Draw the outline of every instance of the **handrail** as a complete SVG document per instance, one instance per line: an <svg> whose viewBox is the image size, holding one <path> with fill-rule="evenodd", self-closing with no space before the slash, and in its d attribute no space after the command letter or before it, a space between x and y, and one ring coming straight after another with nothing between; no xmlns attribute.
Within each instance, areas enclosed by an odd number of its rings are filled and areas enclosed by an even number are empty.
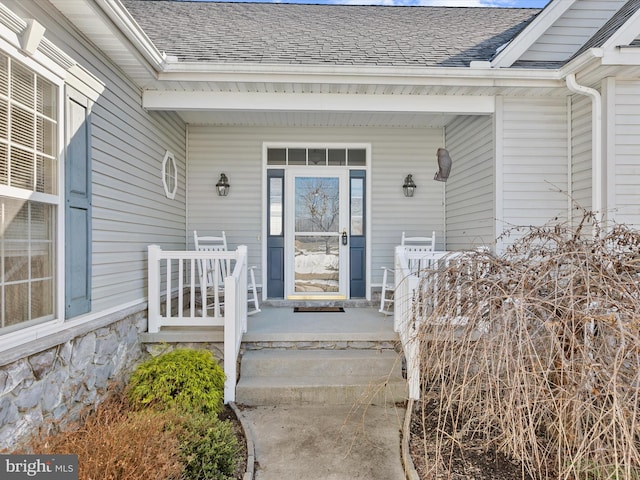
<svg viewBox="0 0 640 480"><path fill-rule="evenodd" d="M224 367L226 376L224 398L225 403L235 400L235 389L237 369L236 364L239 353L242 336L247 330L247 246L241 245L234 251L163 251L158 245L149 245L148 250L148 333L158 333L163 326L224 326ZM200 282L198 273L197 262L208 261L229 261L233 266L233 272L224 279L224 309L215 308L212 316L208 314L206 289L196 294ZM202 298L201 307L197 309L197 301Z"/></svg>
<svg viewBox="0 0 640 480"><path fill-rule="evenodd" d="M237 363L243 334L247 332L247 246L239 246L238 251L238 257L232 275L225 278L225 296L227 304L225 306L224 345L224 367L225 375L224 404L235 401L235 395L237 372ZM231 301L232 306L227 302Z"/></svg>
<svg viewBox="0 0 640 480"><path fill-rule="evenodd" d="M451 252L443 251L425 251L415 252L405 246L397 246L395 250L395 287L394 310L394 329L399 335L405 356L410 399L418 400L420 396L420 358L418 332L418 326L415 322L413 312L420 283L420 272L415 270L412 265L430 265L432 269L437 269L439 264L442 260L451 256Z"/></svg>

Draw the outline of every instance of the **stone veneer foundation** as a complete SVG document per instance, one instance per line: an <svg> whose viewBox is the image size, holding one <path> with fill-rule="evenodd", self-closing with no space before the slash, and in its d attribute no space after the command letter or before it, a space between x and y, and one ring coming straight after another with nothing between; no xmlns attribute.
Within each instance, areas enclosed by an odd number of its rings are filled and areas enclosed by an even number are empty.
<svg viewBox="0 0 640 480"><path fill-rule="evenodd" d="M0 354L0 450L11 450L52 422L64 425L79 418L79 414L88 406L99 403L111 383L124 383L132 368L146 355L140 343L139 334L147 329L147 309L145 304L137 307L82 324Z"/></svg>

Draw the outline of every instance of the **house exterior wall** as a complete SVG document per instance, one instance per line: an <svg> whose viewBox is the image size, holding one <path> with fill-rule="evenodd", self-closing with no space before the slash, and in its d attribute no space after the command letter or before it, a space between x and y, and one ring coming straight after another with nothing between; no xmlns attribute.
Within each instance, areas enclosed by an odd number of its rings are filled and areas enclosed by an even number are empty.
<svg viewBox="0 0 640 480"><path fill-rule="evenodd" d="M567 219L568 191L568 111L566 98L514 98L499 98L496 120L497 140L499 146L496 157L497 169L497 204L496 213L498 233L516 226L543 225L556 219L562 221ZM507 241L511 241L518 236L515 232Z"/></svg>
<svg viewBox="0 0 640 480"><path fill-rule="evenodd" d="M589 97L582 95L574 95L570 97L571 109L571 204L572 220L577 223L583 218L583 211L590 211L592 204L592 103Z"/></svg>
<svg viewBox="0 0 640 480"><path fill-rule="evenodd" d="M188 136L189 159L187 184L189 193L187 209L188 215L187 227L192 245L192 232L195 228L202 235L225 231L230 249L246 243L249 253L249 264L259 266L258 276L262 275L262 228L264 203L262 151L264 142L301 143L362 143L371 145L370 193L371 233L367 248L371 248L371 283L380 285L382 276L381 267L393 265L393 248L400 243L402 230L409 235L425 234L435 230L438 247L444 248L443 234L444 230L443 184L432 180L437 169L436 150L444 144L443 129L337 128L323 128L215 127L190 125ZM227 174L231 187L228 197L218 197L213 189L222 171ZM402 188L404 177L411 172L418 187L413 198L404 198Z"/></svg>
<svg viewBox="0 0 640 480"><path fill-rule="evenodd" d="M163 248L183 249L185 245L185 191L186 127L176 114L148 113L141 108L141 92L58 12L45 2L8 2L2 2L22 18L34 18L46 28L46 38L104 84L104 88L92 106L91 126L92 206L92 309L88 314L66 321L59 319L6 334L0 333L0 448L10 447L49 420L72 420L85 406L98 402L110 382L123 380L142 355L139 335L147 326L146 299L147 276L146 261L147 244L160 244ZM172 151L177 162L178 190L174 201L166 198L161 175L162 161L167 150ZM58 225L57 232L64 232L64 225ZM64 129L64 114L59 128ZM56 289L65 289L64 284L58 284ZM74 87L83 87L75 80Z"/></svg>
<svg viewBox="0 0 640 480"><path fill-rule="evenodd" d="M520 59L527 61L564 61L571 57L588 39L592 37L603 24L626 2L619 0L600 0L596 1L577 1L526 51Z"/></svg>
<svg viewBox="0 0 640 480"><path fill-rule="evenodd" d="M639 161L640 143L640 94L640 80L618 80L615 84L615 97L614 110L615 127L614 140L615 164L613 172L614 177L610 183L613 189L612 196L614 203L609 208L613 218L617 223L623 223L634 228L640 228L640 196L638 186L640 182L640 165Z"/></svg>
<svg viewBox="0 0 640 480"><path fill-rule="evenodd" d="M492 246L495 241L495 189L494 154L495 150L494 137L494 116L469 116L458 118L446 127L446 145L453 161L451 174L446 184L446 228L447 250L469 249L484 245Z"/></svg>
<svg viewBox="0 0 640 480"><path fill-rule="evenodd" d="M92 313L113 308L126 303L146 301L146 247L150 244L158 244L167 249L184 249L185 233L185 149L186 127L176 114L146 112L141 107L141 92L86 39L53 8L44 2L4 2L24 18L36 18L47 28L47 36L55 41L56 45L105 84L104 90L92 108L92 153L93 207ZM165 196L161 175L162 160L167 149L174 153L178 169L178 189L174 201ZM20 11L27 5L29 12Z"/></svg>

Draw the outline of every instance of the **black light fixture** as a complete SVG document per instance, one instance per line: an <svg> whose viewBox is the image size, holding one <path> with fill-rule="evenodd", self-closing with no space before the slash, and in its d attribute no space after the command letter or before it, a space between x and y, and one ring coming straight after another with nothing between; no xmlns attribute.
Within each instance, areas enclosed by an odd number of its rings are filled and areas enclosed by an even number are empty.
<svg viewBox="0 0 640 480"><path fill-rule="evenodd" d="M228 177L224 174L226 173L221 173L220 178L218 182L216 185L217 192L219 196L227 196L229 191L230 185L228 181Z"/></svg>
<svg viewBox="0 0 640 480"><path fill-rule="evenodd" d="M414 192L417 187L415 183L412 178L412 174L408 174L405 178L403 186L404 193L405 197L413 197L414 193Z"/></svg>

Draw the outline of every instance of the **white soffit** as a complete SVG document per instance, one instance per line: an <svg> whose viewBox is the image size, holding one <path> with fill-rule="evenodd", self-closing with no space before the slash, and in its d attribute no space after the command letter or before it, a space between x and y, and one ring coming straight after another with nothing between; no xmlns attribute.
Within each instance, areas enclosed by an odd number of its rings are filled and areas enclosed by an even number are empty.
<svg viewBox="0 0 640 480"><path fill-rule="evenodd" d="M276 127L373 127L400 128L443 128L457 116L452 114L424 113L361 112L320 112L314 111L300 112L284 111L276 112L254 111L181 111L177 112L186 123L194 125L248 126L259 127L263 126Z"/></svg>

